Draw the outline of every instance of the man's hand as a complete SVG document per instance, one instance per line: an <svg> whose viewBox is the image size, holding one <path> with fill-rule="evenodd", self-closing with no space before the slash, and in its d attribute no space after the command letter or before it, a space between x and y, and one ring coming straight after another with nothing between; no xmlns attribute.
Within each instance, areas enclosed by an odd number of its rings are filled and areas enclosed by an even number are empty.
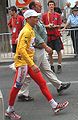
<svg viewBox="0 0 78 120"><path fill-rule="evenodd" d="M17 45L18 39L18 37L15 42Z"/></svg>
<svg viewBox="0 0 78 120"><path fill-rule="evenodd" d="M64 28L60 31L64 32L65 30L65 28Z"/></svg>
<svg viewBox="0 0 78 120"><path fill-rule="evenodd" d="M38 73L40 71L37 65L33 64L35 65L31 66L31 69L36 73Z"/></svg>
<svg viewBox="0 0 78 120"><path fill-rule="evenodd" d="M47 28L53 28L53 24L49 23L50 24L44 26Z"/></svg>
<svg viewBox="0 0 78 120"><path fill-rule="evenodd" d="M46 46L45 51L49 54L53 53L53 50L48 46Z"/></svg>

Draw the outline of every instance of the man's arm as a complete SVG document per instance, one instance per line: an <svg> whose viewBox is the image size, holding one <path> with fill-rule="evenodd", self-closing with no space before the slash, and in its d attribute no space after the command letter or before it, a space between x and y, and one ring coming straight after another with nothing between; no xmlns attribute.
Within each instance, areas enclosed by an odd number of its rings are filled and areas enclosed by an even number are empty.
<svg viewBox="0 0 78 120"><path fill-rule="evenodd" d="M8 27L10 28L10 31L12 31L12 19L10 19L8 23Z"/></svg>
<svg viewBox="0 0 78 120"><path fill-rule="evenodd" d="M39 46L40 47L45 49L45 50L48 54L52 52L52 49L50 47L49 48L45 42L44 38L43 40L42 38L36 30L35 32L36 40L35 40L37 47ZM46 39L47 39L47 38L46 37Z"/></svg>
<svg viewBox="0 0 78 120"><path fill-rule="evenodd" d="M48 47L46 43L41 43L42 46L48 54L52 53L53 51L49 46Z"/></svg>

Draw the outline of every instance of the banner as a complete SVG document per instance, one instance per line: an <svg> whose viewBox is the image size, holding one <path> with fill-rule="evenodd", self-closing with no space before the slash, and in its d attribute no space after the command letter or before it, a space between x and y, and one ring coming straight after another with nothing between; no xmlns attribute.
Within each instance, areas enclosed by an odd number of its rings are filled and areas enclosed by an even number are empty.
<svg viewBox="0 0 78 120"><path fill-rule="evenodd" d="M28 5L32 0L16 0L16 5L18 8L22 8Z"/></svg>

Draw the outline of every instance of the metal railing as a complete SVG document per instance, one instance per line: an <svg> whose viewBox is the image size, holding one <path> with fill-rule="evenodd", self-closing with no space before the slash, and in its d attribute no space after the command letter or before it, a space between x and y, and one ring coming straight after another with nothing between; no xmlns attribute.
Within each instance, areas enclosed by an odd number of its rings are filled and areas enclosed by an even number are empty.
<svg viewBox="0 0 78 120"><path fill-rule="evenodd" d="M64 46L63 55L73 55L74 53L72 41L71 37L71 33L72 29L67 29L63 32L61 32L62 37L61 38Z"/></svg>
<svg viewBox="0 0 78 120"><path fill-rule="evenodd" d="M0 91L0 120L4 120L4 103L3 96L1 90Z"/></svg>
<svg viewBox="0 0 78 120"><path fill-rule="evenodd" d="M8 58L9 59L13 57L13 54L11 48L12 50L11 37L11 33L0 33L0 60L6 60Z"/></svg>
<svg viewBox="0 0 78 120"><path fill-rule="evenodd" d="M75 55L74 52L72 40L71 36L72 34L72 30L74 34L73 35L75 48L78 48L76 41L77 37L76 39L77 33L76 33L78 30L78 28L73 28L71 29L65 29L65 31L63 33L61 30L61 36L62 34L61 38L64 46L64 50L62 52L64 57L65 56L74 56ZM57 53L56 52L53 54L57 56Z"/></svg>
<svg viewBox="0 0 78 120"><path fill-rule="evenodd" d="M0 60L3 60L3 58L6 62L6 59L12 59L13 58L13 54L11 48L12 50L11 37L11 33L1 33L0 36ZM78 30L78 27L77 29L67 29L63 32L61 32L62 36L61 38L64 45L63 56L75 55L74 54L74 52L72 42L71 35L71 31L74 30L75 33L75 30ZM54 56L57 56L57 54L58 53L54 52ZM69 36L68 34L69 32Z"/></svg>

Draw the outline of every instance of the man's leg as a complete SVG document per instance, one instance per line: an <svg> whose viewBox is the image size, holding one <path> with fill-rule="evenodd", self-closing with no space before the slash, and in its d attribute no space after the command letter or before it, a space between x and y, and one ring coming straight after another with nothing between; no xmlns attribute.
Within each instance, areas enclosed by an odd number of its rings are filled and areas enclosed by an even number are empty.
<svg viewBox="0 0 78 120"><path fill-rule="evenodd" d="M21 89L18 94L18 100L21 101L33 101L34 99L30 96L29 95L29 87L31 80L31 78L28 74L25 79L24 83ZM39 67L43 58L42 59L43 53L44 50L42 49L43 50L39 49L36 48L35 51L34 60L36 65Z"/></svg>
<svg viewBox="0 0 78 120"><path fill-rule="evenodd" d="M60 86L62 82L58 80L55 74L51 69L50 65L47 59L46 52L45 54L45 49L39 50L41 49L36 49L34 57L35 64L40 68L41 72L45 74L49 81L57 88Z"/></svg>
<svg viewBox="0 0 78 120"><path fill-rule="evenodd" d="M58 64L57 69L57 73L61 73L62 71L61 62L62 64L62 55L61 50L57 53L58 55Z"/></svg>
<svg viewBox="0 0 78 120"><path fill-rule="evenodd" d="M51 69L55 74L55 71L53 63L54 63L53 58L53 52L49 54L49 59L51 67ZM51 40L53 41L47 42L47 45L52 48L53 51L54 49L54 41L56 40Z"/></svg>
<svg viewBox="0 0 78 120"><path fill-rule="evenodd" d="M18 96L21 96L22 94L26 96L29 96L29 86L30 82L31 82L29 78L26 77L26 79L24 83L23 82L23 87L22 85L20 92L19 90ZM29 81L28 82L28 80L29 80Z"/></svg>
<svg viewBox="0 0 78 120"><path fill-rule="evenodd" d="M49 59L51 67L51 69L55 74L55 71L53 63L53 53L50 53L49 55Z"/></svg>
<svg viewBox="0 0 78 120"><path fill-rule="evenodd" d="M59 112L59 111L64 109L68 106L69 102L67 101L59 104L56 102L55 101L53 98L53 95L52 97L51 93L46 84L46 82L42 75L40 71L36 72L38 73L34 72L29 66L28 72L33 80L37 83L40 88L40 90L41 90L43 94L46 98L50 104L54 112L55 113Z"/></svg>
<svg viewBox="0 0 78 120"><path fill-rule="evenodd" d="M47 77L50 82L57 88L60 86L62 82L59 80L58 79L55 74L51 69L50 64L47 58L45 51L44 52L44 53L42 57L43 58L41 63L40 68L41 72L46 76L44 77Z"/></svg>
<svg viewBox="0 0 78 120"><path fill-rule="evenodd" d="M61 50L63 50L63 44L60 37L57 39L56 38L54 45L55 43L55 49L57 52L58 56L58 60L57 73L61 73L62 71L61 62L62 64L62 54Z"/></svg>
<svg viewBox="0 0 78 120"><path fill-rule="evenodd" d="M76 31L74 30L73 32L71 29L71 36L73 45L74 53L75 55L76 53L76 39L75 41L76 37Z"/></svg>
<svg viewBox="0 0 78 120"><path fill-rule="evenodd" d="M6 111L5 116L10 118L11 119L15 120L16 118L17 120L21 118L21 116L17 115L14 110L14 105L16 97L19 91L20 90L23 83L25 79L27 71L27 66L23 66L25 67L20 67L16 69L16 75L15 73L14 83L11 89L9 99L9 105Z"/></svg>
<svg viewBox="0 0 78 120"><path fill-rule="evenodd" d="M45 52L44 51L44 55L41 57L43 57L42 62L40 66L41 73L42 72L45 76L43 77L47 77L50 82L56 87L58 93L60 93L64 90L68 89L70 87L70 83L69 82L65 83L61 82L63 81L58 80L58 79L54 72L51 70L49 62L47 59Z"/></svg>
<svg viewBox="0 0 78 120"><path fill-rule="evenodd" d="M46 84L46 82L43 77L40 71L36 73L29 67L28 72L31 77L39 86L43 94L47 99L49 101L53 98Z"/></svg>
<svg viewBox="0 0 78 120"><path fill-rule="evenodd" d="M33 98L29 95L30 91L29 90L29 86L31 81L31 77L28 75L27 75L23 84L18 94L18 101L33 101L35 99Z"/></svg>

